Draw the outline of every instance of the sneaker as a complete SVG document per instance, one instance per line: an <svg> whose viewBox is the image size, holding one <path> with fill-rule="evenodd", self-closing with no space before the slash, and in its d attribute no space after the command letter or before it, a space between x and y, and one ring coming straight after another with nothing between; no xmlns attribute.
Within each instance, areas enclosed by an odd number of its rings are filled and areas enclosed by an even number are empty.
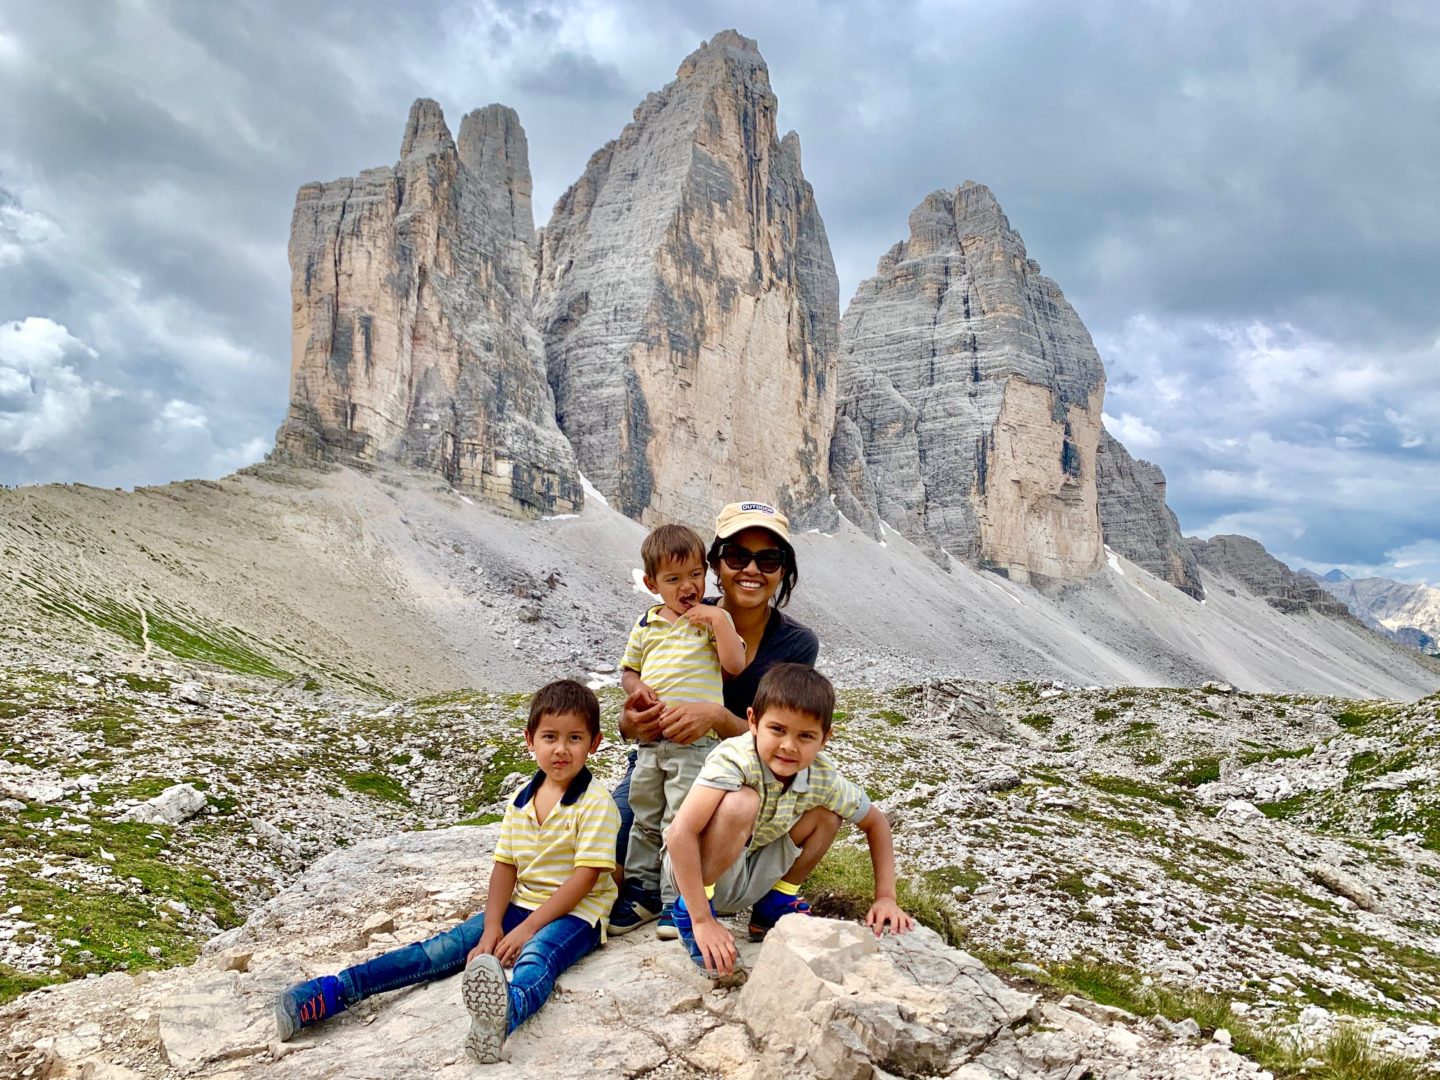
<svg viewBox="0 0 1440 1080"><path fill-rule="evenodd" d="M662 912L661 898L658 892L627 886L612 908L607 923L608 934L623 935L656 920Z"/></svg>
<svg viewBox="0 0 1440 1080"><path fill-rule="evenodd" d="M705 965L704 956L694 938L692 921L683 897L678 897L672 907L672 921L677 937L685 946L693 962L709 976L711 971ZM712 916L716 914L713 903L709 904Z"/></svg>
<svg viewBox="0 0 1440 1080"><path fill-rule="evenodd" d="M761 942L782 916L794 913L810 915L810 905L799 895L789 895L772 889L757 901L752 909L749 925L749 937L752 942Z"/></svg>
<svg viewBox="0 0 1440 1080"><path fill-rule="evenodd" d="M329 1017L344 1011L347 1006L341 995L341 986L338 976L325 976L291 985L277 996L274 1009L278 1041L287 1042L300 1030L312 1026Z"/></svg>
<svg viewBox="0 0 1440 1080"><path fill-rule="evenodd" d="M468 1056L483 1064L498 1063L508 1026L509 994L508 985L499 960L491 954L481 954L466 967L462 979L462 998L471 1016L471 1026L464 1043L464 1049Z"/></svg>
<svg viewBox="0 0 1440 1080"><path fill-rule="evenodd" d="M679 935L675 925L674 918L673 904L666 903L663 907L657 923L656 932L656 937L661 940L676 940Z"/></svg>

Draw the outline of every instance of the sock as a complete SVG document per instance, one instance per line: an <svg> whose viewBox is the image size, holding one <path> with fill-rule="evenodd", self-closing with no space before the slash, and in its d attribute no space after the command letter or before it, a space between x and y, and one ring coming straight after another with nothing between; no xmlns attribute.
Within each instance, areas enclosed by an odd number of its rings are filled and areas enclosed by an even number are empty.
<svg viewBox="0 0 1440 1080"><path fill-rule="evenodd" d="M800 885L791 883L782 879L772 887L772 891L780 893L787 896L799 896Z"/></svg>
<svg viewBox="0 0 1440 1080"><path fill-rule="evenodd" d="M705 894L707 899L713 899L715 892L715 885L711 884L704 887Z"/></svg>

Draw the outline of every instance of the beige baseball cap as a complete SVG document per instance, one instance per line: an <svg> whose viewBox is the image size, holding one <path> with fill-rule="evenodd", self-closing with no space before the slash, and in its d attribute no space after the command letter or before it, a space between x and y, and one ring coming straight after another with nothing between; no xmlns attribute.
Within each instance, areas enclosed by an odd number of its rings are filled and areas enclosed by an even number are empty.
<svg viewBox="0 0 1440 1080"><path fill-rule="evenodd" d="M787 544L791 544L788 518L774 507L766 503L755 501L746 501L728 504L719 512L716 522L716 534L719 539L727 539L748 528L759 527L771 531Z"/></svg>

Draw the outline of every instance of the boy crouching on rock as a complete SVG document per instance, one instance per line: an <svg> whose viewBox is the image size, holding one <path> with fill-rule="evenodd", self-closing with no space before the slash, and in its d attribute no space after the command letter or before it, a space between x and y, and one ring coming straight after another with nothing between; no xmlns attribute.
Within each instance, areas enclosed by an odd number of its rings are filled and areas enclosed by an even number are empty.
<svg viewBox="0 0 1440 1080"><path fill-rule="evenodd" d="M562 679L544 686L532 699L525 738L540 769L506 808L496 847L485 912L435 937L397 949L338 973L294 985L279 994L274 1011L281 1042L371 995L464 972L461 993L472 1018L464 1049L482 1063L498 1062L503 1039L543 1005L559 975L603 941L602 924L618 893L612 875L620 814L604 787L594 783L585 762L601 743L598 700L592 691L577 682ZM512 968L508 985L503 968Z"/></svg>
<svg viewBox="0 0 1440 1080"><path fill-rule="evenodd" d="M736 911L752 905L750 939L759 941L782 915L809 911L798 890L831 845L843 821L852 821L866 835L874 873L875 899L864 920L879 936L887 927L905 933L914 922L896 903L893 841L888 821L857 785L842 776L822 750L830 736L835 699L834 688L825 676L803 664L778 664L763 675L748 713L750 732L725 740L712 750L666 834L667 867L681 896L674 908L674 924L696 965L722 977L733 971L737 955L733 935L716 920L716 911Z"/></svg>

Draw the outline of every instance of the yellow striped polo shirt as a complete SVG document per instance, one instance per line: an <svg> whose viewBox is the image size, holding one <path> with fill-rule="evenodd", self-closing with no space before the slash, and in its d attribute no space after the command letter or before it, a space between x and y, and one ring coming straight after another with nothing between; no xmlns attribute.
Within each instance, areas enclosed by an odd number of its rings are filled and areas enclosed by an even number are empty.
<svg viewBox="0 0 1440 1080"><path fill-rule="evenodd" d="M536 819L533 797L546 777L539 771L506 808L493 858L517 868L517 881L511 902L533 911L541 907L579 866L602 870L595 884L571 912L595 926L607 916L619 892L610 873L616 868L615 853L620 820L618 808L603 785L592 785L589 769L583 767L541 825Z"/></svg>
<svg viewBox="0 0 1440 1080"><path fill-rule="evenodd" d="M749 846L753 849L763 847L785 835L805 812L817 806L830 809L846 821L859 822L869 810L870 800L860 787L840 774L829 757L822 751L808 768L796 774L788 785L774 775L758 754L753 733L748 731L722 741L710 752L696 780L695 784L728 791L749 787L759 792L762 802Z"/></svg>
<svg viewBox="0 0 1440 1080"><path fill-rule="evenodd" d="M645 611L632 629L621 664L622 668L634 670L663 702L705 701L724 704L721 669L713 633L708 627L694 625L682 617L668 623L659 616L662 604Z"/></svg>

